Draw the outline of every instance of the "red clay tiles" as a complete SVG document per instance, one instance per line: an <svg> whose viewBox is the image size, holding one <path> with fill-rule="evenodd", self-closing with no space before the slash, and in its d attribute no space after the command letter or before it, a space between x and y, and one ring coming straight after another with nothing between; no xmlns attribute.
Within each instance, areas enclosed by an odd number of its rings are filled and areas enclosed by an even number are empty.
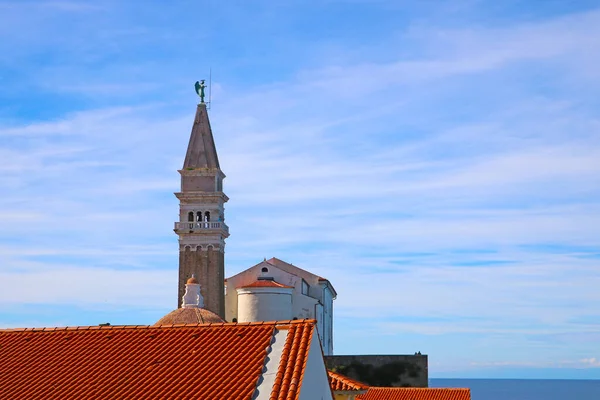
<svg viewBox="0 0 600 400"><path fill-rule="evenodd" d="M314 325L310 326L306 324L290 325L289 330L282 353L281 359L271 394L270 400L296 400L299 398L300 390L308 356L310 344L314 330Z"/></svg>
<svg viewBox="0 0 600 400"><path fill-rule="evenodd" d="M215 313L203 308L179 308L167 314L157 321L153 326L180 324L196 324L219 323L224 323L225 321Z"/></svg>
<svg viewBox="0 0 600 400"><path fill-rule="evenodd" d="M392 387L372 387L368 389L367 393L357 396L357 400L471 400L470 389L456 388L414 388Z"/></svg>
<svg viewBox="0 0 600 400"><path fill-rule="evenodd" d="M293 288L293 286L290 286L279 283L272 280L258 280L250 284L242 286L241 288L267 287L286 288Z"/></svg>
<svg viewBox="0 0 600 400"><path fill-rule="evenodd" d="M289 352L280 365L281 378L280 387L273 392L278 399L296 399L315 322L311 320L240 324L179 325L155 327L144 326L55 328L0 330L0 399L88 399L109 398L146 399L150 398L173 399L250 399L257 385L275 329L290 329L285 346Z"/></svg>
<svg viewBox="0 0 600 400"><path fill-rule="evenodd" d="M352 392L367 391L363 394L359 394L356 398L358 400L470 400L470 389L442 388L415 388L393 387L368 387L368 385L353 380L345 376L332 371L328 371L331 387L334 392Z"/></svg>
<svg viewBox="0 0 600 400"><path fill-rule="evenodd" d="M363 383L354 380L345 376L332 371L328 370L328 374L331 388L334 391L363 391L368 390L369 386Z"/></svg>

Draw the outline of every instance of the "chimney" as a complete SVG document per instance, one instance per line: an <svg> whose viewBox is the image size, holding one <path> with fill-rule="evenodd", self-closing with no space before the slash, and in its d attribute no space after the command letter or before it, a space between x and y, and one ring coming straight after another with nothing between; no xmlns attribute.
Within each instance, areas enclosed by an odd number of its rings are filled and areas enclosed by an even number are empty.
<svg viewBox="0 0 600 400"><path fill-rule="evenodd" d="M192 273L192 277L188 279L185 285L185 293L182 299L182 308L203 308L205 303L201 294L200 285L194 275Z"/></svg>

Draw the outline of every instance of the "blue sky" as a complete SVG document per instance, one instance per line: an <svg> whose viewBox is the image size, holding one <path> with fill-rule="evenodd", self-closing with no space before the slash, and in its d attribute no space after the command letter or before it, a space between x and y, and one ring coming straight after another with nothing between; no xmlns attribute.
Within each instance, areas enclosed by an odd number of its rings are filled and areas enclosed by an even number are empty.
<svg viewBox="0 0 600 400"><path fill-rule="evenodd" d="M171 230L179 209L175 196L197 100L192 84L213 71L211 120L228 193L226 219L231 231L226 250L226 275L230 276L272 255L331 279L339 294L335 304L335 352L340 353L428 353L431 377L531 377L600 378L600 68L600 8L592 1L343 1L272 1L82 2L66 0L0 2L0 327L99 324L150 324L176 306L177 239Z"/></svg>

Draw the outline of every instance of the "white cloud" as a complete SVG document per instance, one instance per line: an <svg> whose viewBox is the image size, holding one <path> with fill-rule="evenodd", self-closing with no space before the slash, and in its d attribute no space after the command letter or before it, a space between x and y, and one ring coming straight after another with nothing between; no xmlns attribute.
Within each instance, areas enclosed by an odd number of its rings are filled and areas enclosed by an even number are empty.
<svg viewBox="0 0 600 400"><path fill-rule="evenodd" d="M0 278L3 283L3 289L0 294L0 303L4 306L12 304L26 305L53 304L70 304L88 308L94 305L103 305L118 308L129 308L133 306L141 308L160 308L170 303L171 293L169 282L175 279L175 274L168 271L148 270L143 271L101 268L79 265L55 267L40 264L35 268L30 267L27 271L5 272L0 272Z"/></svg>
<svg viewBox="0 0 600 400"><path fill-rule="evenodd" d="M580 360L580 362L589 367L600 367L600 360L594 357L590 358Z"/></svg>
<svg viewBox="0 0 600 400"><path fill-rule="evenodd" d="M600 148L598 114L586 91L597 86L597 74L584 73L598 44L599 13L593 12L553 20L494 29L472 28L457 30L415 27L391 46L386 62L366 58L351 65L326 64L296 70L291 80L238 88L224 80L215 85L216 106L210 111L221 163L226 174L225 191L231 198L225 215L232 231L226 254L228 275L274 255L330 278L337 290L336 313L339 321L352 321L356 315L369 315L374 325L395 336L405 334L447 338L455 334L492 337L509 349L508 338L541 352L546 344L531 345L524 337L598 332L598 325L573 321L600 308L598 264ZM181 94L174 90L155 101L153 97L127 105L74 112L45 121L2 122L0 221L0 286L0 305L50 303L155 308L173 301L178 249L171 225L177 217L176 189L194 108L177 109L169 102ZM119 96L152 89L142 78L126 87L118 84L120 77L101 74L88 84L84 76L92 72L80 69L81 75L56 87L56 92L107 97L117 85ZM409 39L424 49L422 55L401 55L398 49ZM597 358L582 358L581 364L597 366ZM49 79L41 85L47 91L59 80ZM537 70L548 73L538 80L531 77Z"/></svg>

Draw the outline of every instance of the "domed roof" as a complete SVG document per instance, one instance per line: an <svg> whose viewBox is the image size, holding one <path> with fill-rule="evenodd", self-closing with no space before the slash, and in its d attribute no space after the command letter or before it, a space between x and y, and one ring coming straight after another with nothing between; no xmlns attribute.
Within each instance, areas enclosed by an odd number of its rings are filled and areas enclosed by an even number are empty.
<svg viewBox="0 0 600 400"><path fill-rule="evenodd" d="M180 324L194 324L217 323L222 323L226 322L216 314L203 308L179 308L169 313L157 321L153 326Z"/></svg>
<svg viewBox="0 0 600 400"><path fill-rule="evenodd" d="M193 276L189 278L186 282L186 284L197 284L199 283L197 279Z"/></svg>

